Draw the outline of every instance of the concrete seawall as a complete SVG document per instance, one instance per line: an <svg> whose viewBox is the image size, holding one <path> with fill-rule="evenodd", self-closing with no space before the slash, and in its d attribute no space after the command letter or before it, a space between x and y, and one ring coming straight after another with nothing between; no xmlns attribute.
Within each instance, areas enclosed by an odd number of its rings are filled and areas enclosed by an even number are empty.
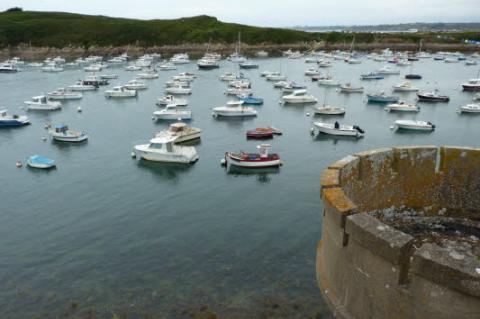
<svg viewBox="0 0 480 319"><path fill-rule="evenodd" d="M317 280L323 295L337 318L480 318L480 149L466 148L425 146L378 149L349 156L329 166L324 172L321 179L321 194L324 205L324 213L322 237L317 249Z"/></svg>

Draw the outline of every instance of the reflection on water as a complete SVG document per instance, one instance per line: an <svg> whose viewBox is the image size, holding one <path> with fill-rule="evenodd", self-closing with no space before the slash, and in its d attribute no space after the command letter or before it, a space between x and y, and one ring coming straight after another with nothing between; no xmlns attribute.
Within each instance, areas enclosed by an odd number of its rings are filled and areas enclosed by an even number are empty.
<svg viewBox="0 0 480 319"><path fill-rule="evenodd" d="M233 165L229 165L227 169L228 174L236 176L255 176L257 180L260 184L267 184L271 182L271 179L269 175L278 174L280 173L280 167L258 168L248 168L240 167Z"/></svg>
<svg viewBox="0 0 480 319"><path fill-rule="evenodd" d="M154 175L163 179L171 180L176 183L180 182L180 176L186 173L194 167L195 163L190 164L172 163L167 163L150 161L142 159L138 159L137 162L137 166L142 169L148 170Z"/></svg>

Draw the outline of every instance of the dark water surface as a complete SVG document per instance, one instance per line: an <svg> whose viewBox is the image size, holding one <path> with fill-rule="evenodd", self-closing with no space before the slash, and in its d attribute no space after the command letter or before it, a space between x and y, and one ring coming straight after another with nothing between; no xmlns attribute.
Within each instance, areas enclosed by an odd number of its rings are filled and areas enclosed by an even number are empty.
<svg viewBox="0 0 480 319"><path fill-rule="evenodd" d="M237 71L237 66L224 61L220 70L198 72L195 64L180 66L178 71L160 72L160 79L148 81L150 89L140 92L137 99L109 100L103 97L104 87L97 92L85 92L83 100L67 102L62 111L46 113L28 112L32 125L24 128L0 130L0 318L110 318L116 315L131 318L185 318L216 313L220 318L326 318L330 317L315 282L315 247L321 235L322 205L319 195L319 176L328 164L354 152L380 147L402 145L479 145L480 117L456 114L456 108L471 101L472 94L461 91L460 84L476 75L478 68L429 60L416 62L414 70L425 78L414 82L419 88L438 89L452 97L449 104L422 104L419 114L389 114L378 105L367 105L363 94L344 95L329 88L327 98L328 104L345 106L348 112L341 122L359 125L367 131L364 139L356 140L310 137L310 107L278 105L280 92L258 75L261 70L280 70L292 79L307 84L310 91L323 103L324 89L308 81L303 72L309 65L300 60L269 59L260 61L260 70L243 71L251 78L256 95L266 99L257 118L245 120L222 120L211 117L211 108L226 103L225 84L217 79L225 71ZM168 165L133 160L130 156L133 145L146 141L156 132L167 127L167 123L154 123L151 118L156 98L162 94L163 82L180 71L193 71L199 76L193 83L193 94L189 99L194 118L190 125L203 129L201 144L196 146L201 160L191 166ZM274 151L280 154L285 164L277 171L229 174L218 164L224 152L239 150L253 151L258 142L245 139L245 130L272 124L285 132L271 141ZM71 85L86 74L81 70L70 70L57 74L27 71L0 75L2 105L12 113L19 112L24 100L59 87ZM41 140L47 135L43 125L46 121L69 124L72 128L87 131L90 137L86 144L68 145ZM359 83L359 75L382 67L381 63L365 60L359 65L349 65L337 60L329 72L342 81ZM395 119L427 119L438 126L432 134L403 134L389 130ZM40 154L57 160L58 169L47 172L15 167L15 162L33 154ZM401 76L393 75L381 81L361 82L370 90L387 89L400 81L410 68L404 67ZM135 74L112 68L104 72L119 74L120 79L111 81L112 86L130 80ZM415 93L402 94L409 101L414 101ZM84 109L82 113L75 112L78 105Z"/></svg>

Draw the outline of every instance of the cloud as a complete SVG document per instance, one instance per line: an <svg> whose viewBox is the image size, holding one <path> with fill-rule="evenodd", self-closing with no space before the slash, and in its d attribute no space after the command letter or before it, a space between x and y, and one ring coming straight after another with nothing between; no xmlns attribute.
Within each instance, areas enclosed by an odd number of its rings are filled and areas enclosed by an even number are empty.
<svg viewBox="0 0 480 319"><path fill-rule="evenodd" d="M170 0L137 0L133 2L129 0L74 0L70 1L56 0L0 0L0 10L4 10L10 7L19 6L27 10L50 11L61 11L122 17L146 19L167 19L204 14L214 16L224 21L266 26L321 25L379 24L390 23L419 22L467 22L480 21L480 13L478 0L405 0L401 1L357 0L337 0L333 1L311 0L290 1L278 0L244 0L240 1L222 0L184 0L180 1Z"/></svg>

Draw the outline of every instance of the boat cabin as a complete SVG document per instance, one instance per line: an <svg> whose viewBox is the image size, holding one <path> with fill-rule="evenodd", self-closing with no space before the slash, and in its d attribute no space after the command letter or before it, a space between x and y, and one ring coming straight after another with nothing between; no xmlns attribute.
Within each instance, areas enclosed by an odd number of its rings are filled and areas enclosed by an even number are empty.
<svg viewBox="0 0 480 319"><path fill-rule="evenodd" d="M56 125L55 128L55 132L58 133L66 133L68 130L68 126L63 124L59 124L61 125Z"/></svg>

